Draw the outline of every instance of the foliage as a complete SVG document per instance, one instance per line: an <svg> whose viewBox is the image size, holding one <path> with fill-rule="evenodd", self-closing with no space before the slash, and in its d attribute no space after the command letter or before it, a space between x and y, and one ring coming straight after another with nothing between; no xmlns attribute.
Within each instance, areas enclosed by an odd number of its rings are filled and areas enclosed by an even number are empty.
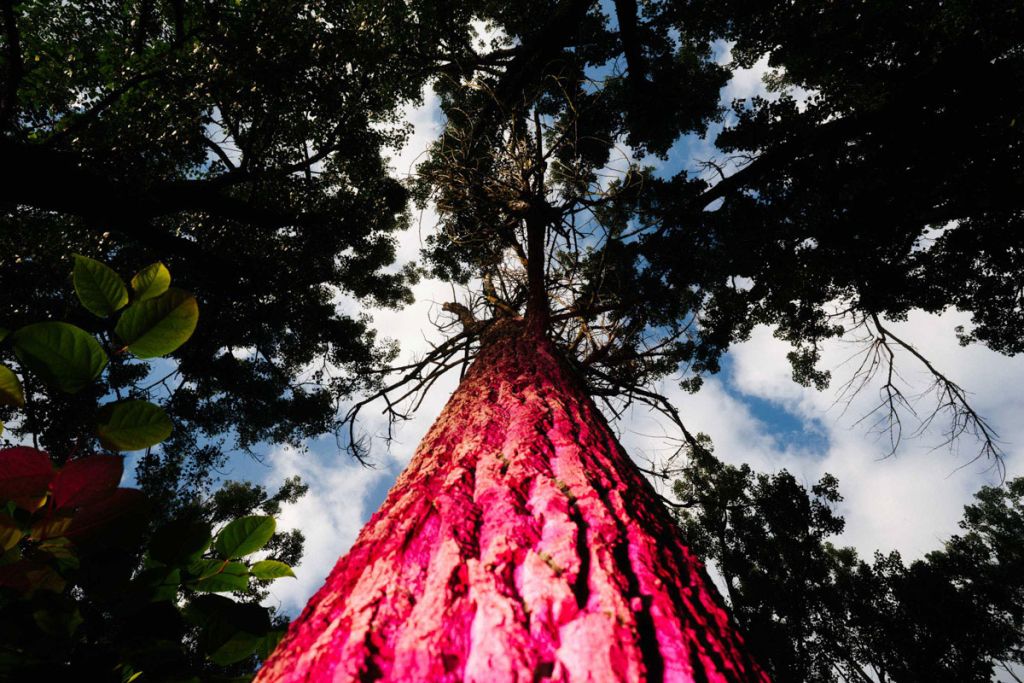
<svg viewBox="0 0 1024 683"><path fill-rule="evenodd" d="M389 306L407 302L414 269L389 267L395 257L394 234L408 225L405 189L389 175L387 154L404 140L409 128L399 120L400 107L419 100L425 81L466 56L471 8L417 0L240 2L235 0L151 2L25 0L5 4L0 23L0 155L13 173L0 189L0 287L6 293L0 324L10 329L48 318L73 324L96 336L110 327L85 313L111 314L121 292L98 266L74 280L85 304L79 308L66 297L66 255L73 251L121 271L160 259L193 291L211 325L200 325L190 344L174 351L172 362L123 363L115 356L107 373L85 391L95 396L130 392L161 405L179 430L153 457L161 463L142 474L188 470L208 478L232 446L251 450L266 442L298 444L337 428L337 403L376 378L363 372L391 359L392 345L377 339L360 307L366 304ZM66 396L34 381L24 386L32 417L11 426L15 439L32 435L57 459L97 446L91 426L82 423L90 396ZM156 266L134 277L130 288L140 305L167 291L167 274ZM121 325L138 359L155 351L137 337L154 305L141 305ZM209 494L208 487L173 486L160 480L140 482L152 493L176 489L183 498L162 501L160 507L175 507ZM0 420L14 413L0 408Z"/></svg>
<svg viewBox="0 0 1024 683"><path fill-rule="evenodd" d="M109 363L108 353L123 356L126 352L140 358L160 357L172 353L192 336L198 321L198 304L192 295L180 289L169 288L170 274L162 263L153 264L135 276L132 297L118 274L101 262L75 254L72 279L80 304L93 314L104 319L123 309L115 324L103 332L108 348L79 326L57 321L31 323L6 334L19 363L46 384L66 393L78 393L96 381ZM164 410L152 403L136 399L123 399L101 405L93 421L95 435L104 446L115 451L143 450L167 439L174 427ZM3 393L6 403L19 407L27 406L22 383L11 369L0 364L0 376L5 378ZM17 431L30 431L36 419L32 410L26 410L25 419ZM154 288L145 273L159 272L168 285ZM82 446L81 436L76 449Z"/></svg>
<svg viewBox="0 0 1024 683"><path fill-rule="evenodd" d="M174 439L161 451L162 472L222 461L219 438L248 450L264 442L293 442L340 429L339 405L359 390L393 391L382 379L394 353L343 300L392 305L407 301L415 269L391 269L395 232L407 226L406 189L389 176L383 154L405 138L398 112L430 83L439 93L447 125L409 185L418 202L435 201L441 222L423 254L431 272L448 280L479 282L463 305L478 323L524 313L530 299L597 396L667 407L650 382L679 370L688 391L720 367L721 355L761 322L790 342L795 381L824 388L831 377L818 364L822 340L859 331L869 337L864 376L895 364L894 348L913 353L912 341L889 334L882 321L955 306L974 315L962 337L1010 354L1020 349L1019 253L1021 126L1015 124L1022 72L1021 13L1014 2L869 4L838 8L824 2L735 3L538 0L527 2L175 2L126 6L104 2L15 3L4 17L2 67L8 78L0 109L0 145L20 174L2 188L1 249L15 257L0 267L0 285L22 304L6 316L11 326L64 312L51 243L121 266L160 255L192 285L215 325L203 327L156 391L168 413L198 440ZM927 363L955 433L974 432L989 455L998 452L993 433L967 403L967 392ZM41 406L35 430L52 454L66 453L80 436L72 400ZM731 75L763 58L773 67L770 97L727 103L719 93ZM481 324L435 351L423 366L402 369L416 383L478 347ZM96 312L107 313L119 304L99 270L77 282ZM895 428L910 400L889 384L882 395ZM105 377L109 391L131 386L139 370L117 368ZM56 194L25 178L45 177L69 190ZM697 144L711 150L697 169L690 153ZM473 20L492 31L474 39Z"/></svg>
<svg viewBox="0 0 1024 683"><path fill-rule="evenodd" d="M844 523L834 508L841 500L837 480L828 474L808 490L785 470L771 475L723 464L711 454L704 439L675 485L676 496L684 502L677 513L691 549L711 561L721 577L734 615L757 658L779 681L991 681L997 668L1024 662L1024 477L1000 487L983 487L959 524L964 532L944 542L943 548L907 565L896 551L865 562L852 548L835 546L830 539L843 531Z"/></svg>
<svg viewBox="0 0 1024 683"><path fill-rule="evenodd" d="M276 535L274 517L249 514L258 506L276 514L282 501L293 501L306 490L298 479L289 479L279 493L269 498L262 487L228 486L207 508L181 512L152 531L149 525L168 515L151 515L154 501L137 489L118 488L124 463L120 455L72 455L56 470L48 453L22 446L0 451L0 542L0 604L6 619L0 634L0 673L10 678L61 678L72 675L99 680L174 680L251 672L256 657L266 657L281 637L286 622L258 604L269 581L294 575L289 563L301 558L302 536L298 531ZM108 317L124 309L103 336L112 355L164 355L177 349L193 334L199 309L193 296L170 286L170 273L160 262L142 270L132 281L132 297L116 272L98 261L77 256L72 279L82 305L97 316ZM8 335L18 360L28 372L70 394L84 391L107 366L108 353L103 344L77 326L59 321L29 324ZM101 444L112 450L149 449L172 434L172 421L158 405L135 398L105 403L96 412L95 429ZM5 367L5 398L16 405L25 405L19 375ZM271 556L248 563L241 560L263 549ZM233 600L216 593L233 593L243 600ZM213 538L213 523L225 522Z"/></svg>
<svg viewBox="0 0 1024 683"><path fill-rule="evenodd" d="M245 516L223 525L214 539L210 523L181 520L163 525L150 538L141 571L133 571L134 553L146 526L148 501L138 489L118 488L123 464L120 456L98 455L79 457L55 471L47 454L25 446L0 451L0 541L0 606L5 616L0 635L0 673L10 679L84 677L90 680L130 680L143 673L148 680L180 680L203 671L203 662L189 661L198 655L223 668L258 655L265 658L284 632L280 623L273 623L270 611L251 601L236 601L214 593L245 593L252 578L264 583L294 574L286 563L270 558L249 563L237 561L264 548L274 533L275 520L268 516Z"/></svg>

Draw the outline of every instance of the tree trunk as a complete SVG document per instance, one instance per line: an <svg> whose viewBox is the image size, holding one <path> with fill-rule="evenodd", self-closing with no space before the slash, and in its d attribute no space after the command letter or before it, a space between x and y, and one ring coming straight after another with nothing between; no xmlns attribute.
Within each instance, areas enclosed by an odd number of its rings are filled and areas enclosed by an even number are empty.
<svg viewBox="0 0 1024 683"><path fill-rule="evenodd" d="M499 325L382 505L312 599L258 675L256 681L477 681L489 683L555 681L768 681L749 656L702 565L683 544L676 525L614 437L601 414L548 340L509 320Z"/></svg>

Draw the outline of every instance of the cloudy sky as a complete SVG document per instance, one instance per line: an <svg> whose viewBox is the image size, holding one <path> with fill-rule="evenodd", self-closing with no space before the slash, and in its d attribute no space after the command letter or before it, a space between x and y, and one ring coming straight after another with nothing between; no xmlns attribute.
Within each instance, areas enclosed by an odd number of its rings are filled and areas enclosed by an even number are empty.
<svg viewBox="0 0 1024 683"><path fill-rule="evenodd" d="M690 430L706 432L713 438L717 455L728 463L748 463L757 471L776 472L786 468L809 486L827 472L837 475L844 500L839 507L848 524L839 542L854 546L867 558L875 551L899 550L907 560L919 557L956 532L962 509L980 486L1000 483L1000 472L989 460L974 460L979 445L968 436L951 446L943 446L948 422L939 419L925 432L904 440L892 455L888 432L873 429L872 409L879 402L878 383L866 387L850 401L841 400L839 389L854 373L867 346L854 338L833 342L824 349L822 366L833 370L833 388L822 392L800 387L791 380L786 344L774 338L770 328L757 328L749 341L732 348L720 374L709 379L697 396L683 394L670 377L659 388L673 398ZM239 459L226 474L231 478L256 479L274 488L286 477L299 473L310 486L309 494L281 513L280 527L300 527L307 537L305 558L297 570L298 578L275 582L269 602L292 614L301 608L379 505L455 386L454 373L436 384L413 420L403 424L390 448L378 438L372 450L373 468L361 467L337 447L333 437L312 443L307 453L278 448L259 464ZM988 419L1002 440L1007 478L1023 475L1021 448L1024 443L1023 402L1016 387L1024 385L1024 358L1006 358L979 346L961 348L952 332L958 324L969 324L968 316L952 311L940 316L912 315L906 323L893 323L891 327L970 393L975 408ZM441 337L428 321L440 315L440 304L453 298L449 285L426 280L415 287L416 303L402 310L373 312L379 331L402 342L403 358L413 358ZM673 432L658 415L637 408L617 424L623 444L636 460L657 461L674 451ZM439 133L441 123L435 100L428 94L423 105L408 111L416 133L392 161L396 177L409 175L421 150ZM897 359L906 395L924 394L917 407L922 416L934 407L925 370L907 353ZM740 73L722 90L724 101L764 93L760 78L767 66L763 63ZM399 262L416 260L422 239L433 226L433 216L427 211L401 239ZM711 154L706 141L684 139L674 151L684 165ZM378 411L367 410L361 427L371 435L383 433L386 424ZM907 414L906 434L916 431L915 418ZM728 50L720 50L720 59L728 61Z"/></svg>

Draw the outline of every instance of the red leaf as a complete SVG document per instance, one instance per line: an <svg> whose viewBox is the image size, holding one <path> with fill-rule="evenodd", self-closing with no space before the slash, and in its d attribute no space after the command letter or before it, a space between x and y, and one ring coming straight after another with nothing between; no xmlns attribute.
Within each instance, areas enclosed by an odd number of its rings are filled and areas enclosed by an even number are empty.
<svg viewBox="0 0 1024 683"><path fill-rule="evenodd" d="M48 486L54 475L52 463L46 453L30 447L16 447L0 450L0 501L13 500L23 508L31 501L41 499L46 493Z"/></svg>
<svg viewBox="0 0 1024 683"><path fill-rule="evenodd" d="M31 592L33 585L33 574L39 575L48 569L47 565L36 560L20 559L13 563L0 567L0 587L13 589L19 593L25 594Z"/></svg>
<svg viewBox="0 0 1024 683"><path fill-rule="evenodd" d="M103 499L111 494L120 482L123 470L123 460L122 456L106 455L92 455L72 461L59 471L53 485L53 498L56 509L84 506Z"/></svg>
<svg viewBox="0 0 1024 683"><path fill-rule="evenodd" d="M77 544L88 544L115 540L119 537L127 538L143 527L146 521L144 514L147 500L141 490L129 488L116 488L98 502L84 507L76 513L65 535Z"/></svg>

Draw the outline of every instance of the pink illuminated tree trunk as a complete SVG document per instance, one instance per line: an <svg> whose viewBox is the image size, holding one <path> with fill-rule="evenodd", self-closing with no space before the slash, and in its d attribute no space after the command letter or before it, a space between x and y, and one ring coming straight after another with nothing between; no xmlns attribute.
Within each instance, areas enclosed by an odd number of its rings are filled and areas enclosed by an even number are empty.
<svg viewBox="0 0 1024 683"><path fill-rule="evenodd" d="M310 602L257 676L257 681L475 681L491 683L553 681L767 681L750 657L700 563L683 544L678 529L651 488L616 441L599 411L545 337L508 321L491 338L377 512Z"/></svg>

